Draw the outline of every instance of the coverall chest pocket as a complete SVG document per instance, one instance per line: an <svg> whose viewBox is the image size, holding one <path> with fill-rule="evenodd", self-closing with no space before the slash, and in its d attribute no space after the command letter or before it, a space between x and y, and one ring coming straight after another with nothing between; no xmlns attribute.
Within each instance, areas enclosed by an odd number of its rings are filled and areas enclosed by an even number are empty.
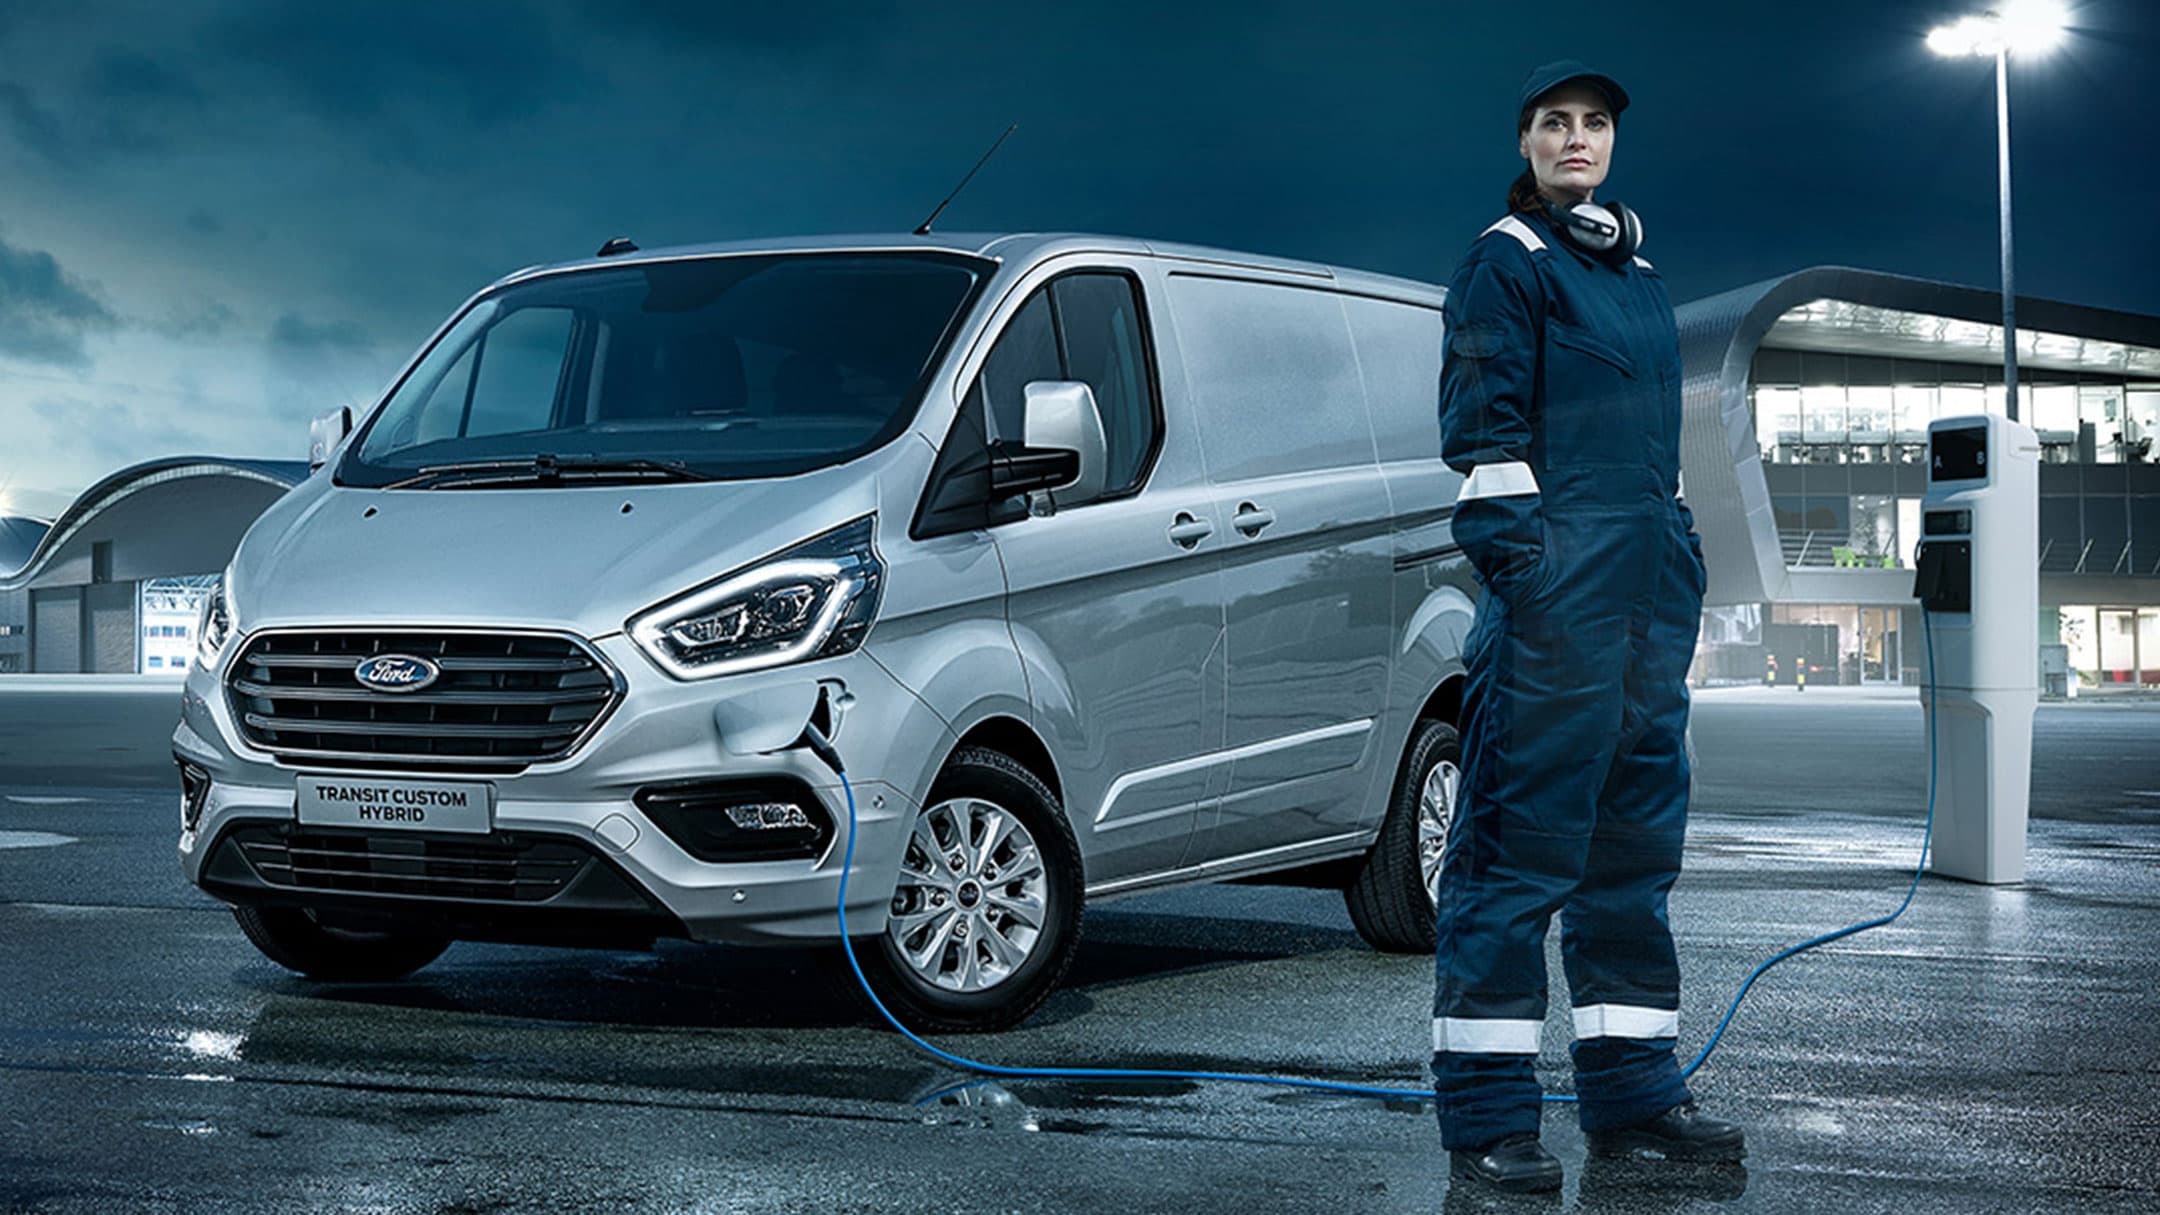
<svg viewBox="0 0 2160 1215"><path fill-rule="evenodd" d="M1631 407L1639 393L1636 364L1627 354L1577 326L1556 319L1547 321L1543 397L1547 464L1552 466L1638 463L1639 425Z"/></svg>

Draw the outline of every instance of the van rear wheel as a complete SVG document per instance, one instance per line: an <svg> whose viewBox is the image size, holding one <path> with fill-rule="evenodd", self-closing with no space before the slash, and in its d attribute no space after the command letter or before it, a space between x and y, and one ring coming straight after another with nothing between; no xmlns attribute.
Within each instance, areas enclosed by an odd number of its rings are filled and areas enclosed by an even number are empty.
<svg viewBox="0 0 2160 1215"><path fill-rule="evenodd" d="M1439 872L1446 845L1457 815L1462 756L1459 735L1452 725L1434 718L1419 721L1401 768L1381 831L1355 879L1344 890L1347 907L1359 934L1373 947L1384 952L1429 953L1435 951Z"/></svg>
<svg viewBox="0 0 2160 1215"><path fill-rule="evenodd" d="M314 911L302 908L234 906L233 913L246 937L271 961L312 979L335 982L397 980L408 976L438 958L452 943L449 938L401 933L357 931L323 924Z"/></svg>
<svg viewBox="0 0 2160 1215"><path fill-rule="evenodd" d="M1070 966L1080 935L1084 889L1078 846L1056 796L1026 767L1000 752L968 747L954 754L913 822L884 933L856 941L857 958L874 993L910 1029L973 1032L1005 1029L1025 1019L1047 999Z"/></svg>

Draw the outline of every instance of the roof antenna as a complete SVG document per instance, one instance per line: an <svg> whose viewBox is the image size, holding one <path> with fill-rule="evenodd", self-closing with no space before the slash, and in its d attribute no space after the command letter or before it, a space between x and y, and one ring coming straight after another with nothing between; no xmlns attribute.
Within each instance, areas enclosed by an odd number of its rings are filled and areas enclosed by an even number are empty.
<svg viewBox="0 0 2160 1215"><path fill-rule="evenodd" d="M913 234L919 236L929 235L933 223L980 169L1017 127L1017 122L1008 126L979 161L921 225L913 230Z"/></svg>

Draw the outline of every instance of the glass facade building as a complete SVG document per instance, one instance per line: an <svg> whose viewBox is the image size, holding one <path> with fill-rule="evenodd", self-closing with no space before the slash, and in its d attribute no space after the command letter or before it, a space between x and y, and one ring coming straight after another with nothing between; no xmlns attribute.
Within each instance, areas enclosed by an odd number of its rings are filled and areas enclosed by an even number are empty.
<svg viewBox="0 0 2160 1215"><path fill-rule="evenodd" d="M1853 270L1820 268L1680 307L1687 378L1686 482L1712 567L1711 604L1699 677L1762 680L1776 657L1782 683L1804 662L1815 679L1831 682L1910 682L1919 676L1918 617L1909 597L1926 475L1926 429L1936 418L2004 411L1998 296L1994 292ZM2089 692L2160 683L2160 414L2160 319L2021 298L2019 418L2034 427L2042 445L2039 566L2042 644L2060 646L2076 686Z"/></svg>

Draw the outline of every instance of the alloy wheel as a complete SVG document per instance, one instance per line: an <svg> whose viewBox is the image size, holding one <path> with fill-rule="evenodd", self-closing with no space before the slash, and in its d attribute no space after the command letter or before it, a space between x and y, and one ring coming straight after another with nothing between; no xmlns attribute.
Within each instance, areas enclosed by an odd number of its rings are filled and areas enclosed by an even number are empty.
<svg viewBox="0 0 2160 1215"><path fill-rule="evenodd" d="M970 993L988 990L1010 978L1031 956L1046 924L1047 873L1035 839L1015 813L980 797L958 797L935 803L918 814L906 849L887 924L887 935L918 981L950 992Z"/></svg>

